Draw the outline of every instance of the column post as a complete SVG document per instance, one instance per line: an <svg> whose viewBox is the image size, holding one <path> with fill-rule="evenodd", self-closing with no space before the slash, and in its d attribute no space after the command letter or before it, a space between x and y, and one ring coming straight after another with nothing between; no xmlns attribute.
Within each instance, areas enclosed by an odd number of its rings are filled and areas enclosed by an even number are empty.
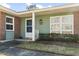
<svg viewBox="0 0 79 59"><path fill-rule="evenodd" d="M36 13L32 12L32 41L35 41L35 14Z"/></svg>

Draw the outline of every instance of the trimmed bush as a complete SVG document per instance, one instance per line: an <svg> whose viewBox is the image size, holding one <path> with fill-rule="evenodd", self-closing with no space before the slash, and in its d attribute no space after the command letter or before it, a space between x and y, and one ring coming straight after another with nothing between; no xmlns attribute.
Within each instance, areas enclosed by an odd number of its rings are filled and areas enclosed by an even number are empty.
<svg viewBox="0 0 79 59"><path fill-rule="evenodd" d="M62 34L53 33L49 34L40 34L39 36L39 40L44 41L64 41L71 42L75 42L79 41L79 35L73 34Z"/></svg>

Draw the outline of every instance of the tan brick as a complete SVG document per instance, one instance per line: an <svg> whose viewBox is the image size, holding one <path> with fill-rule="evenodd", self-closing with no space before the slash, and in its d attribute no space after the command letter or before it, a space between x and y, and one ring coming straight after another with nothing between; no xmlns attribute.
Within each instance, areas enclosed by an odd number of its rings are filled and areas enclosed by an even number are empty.
<svg viewBox="0 0 79 59"><path fill-rule="evenodd" d="M15 20L15 29L14 34L15 38L19 38L20 37L20 33L21 23L20 19L21 20L19 17L15 17L14 22Z"/></svg>
<svg viewBox="0 0 79 59"><path fill-rule="evenodd" d="M77 12L75 12L74 15L74 34L79 34L79 11Z"/></svg>
<svg viewBox="0 0 79 59"><path fill-rule="evenodd" d="M0 40L5 39L5 14L2 12L0 12Z"/></svg>

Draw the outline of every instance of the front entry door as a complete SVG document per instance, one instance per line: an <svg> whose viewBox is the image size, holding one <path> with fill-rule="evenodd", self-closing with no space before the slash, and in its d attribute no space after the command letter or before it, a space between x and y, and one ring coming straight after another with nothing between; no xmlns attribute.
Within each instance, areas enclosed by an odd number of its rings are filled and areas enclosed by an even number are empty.
<svg viewBox="0 0 79 59"><path fill-rule="evenodd" d="M32 19L27 19L25 22L25 34L26 38L31 38L32 36Z"/></svg>

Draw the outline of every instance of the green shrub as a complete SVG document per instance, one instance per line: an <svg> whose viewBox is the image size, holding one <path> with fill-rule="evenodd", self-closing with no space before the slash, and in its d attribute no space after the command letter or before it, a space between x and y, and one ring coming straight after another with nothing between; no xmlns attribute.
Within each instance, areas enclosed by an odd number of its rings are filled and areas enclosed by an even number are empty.
<svg viewBox="0 0 79 59"><path fill-rule="evenodd" d="M62 34L56 33L53 33L49 34L40 34L39 39L40 40L53 41L66 41L69 42L67 41L71 42L69 41L75 42L79 41L79 35L73 34Z"/></svg>

